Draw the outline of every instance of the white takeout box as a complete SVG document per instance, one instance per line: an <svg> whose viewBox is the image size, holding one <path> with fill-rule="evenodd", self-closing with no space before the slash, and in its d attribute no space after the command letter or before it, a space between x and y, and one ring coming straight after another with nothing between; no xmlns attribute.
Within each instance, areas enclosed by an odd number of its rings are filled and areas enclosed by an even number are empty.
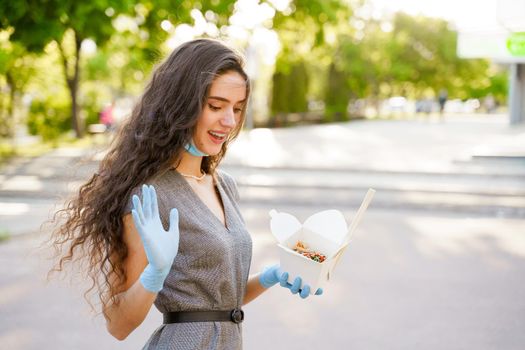
<svg viewBox="0 0 525 350"><path fill-rule="evenodd" d="M278 242L280 257L280 267L282 271L289 273L288 283L292 283L298 276L302 278L302 285L307 284L311 287L310 294L314 294L318 288L322 288L332 276L334 268L350 242L351 236L376 191L370 188L349 228L342 213L337 210L327 210L319 212L311 216L302 224L293 215L275 210L270 211L271 220L270 225L272 233ZM326 260L321 263L317 262L298 253L293 250L298 240L307 246L307 250L317 252L326 256Z"/></svg>

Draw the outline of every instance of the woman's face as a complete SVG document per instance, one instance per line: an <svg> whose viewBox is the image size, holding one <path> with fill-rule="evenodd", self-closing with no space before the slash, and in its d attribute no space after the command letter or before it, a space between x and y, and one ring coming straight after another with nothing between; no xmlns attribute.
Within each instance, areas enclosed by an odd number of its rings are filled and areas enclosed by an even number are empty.
<svg viewBox="0 0 525 350"><path fill-rule="evenodd" d="M229 134L234 131L236 126L241 122L241 115L243 107L246 102L246 83L243 77L238 73L234 71L229 71L219 76L212 82L206 102L197 123L193 138L194 143L199 150L209 155L215 155L220 152L223 144L228 138Z"/></svg>

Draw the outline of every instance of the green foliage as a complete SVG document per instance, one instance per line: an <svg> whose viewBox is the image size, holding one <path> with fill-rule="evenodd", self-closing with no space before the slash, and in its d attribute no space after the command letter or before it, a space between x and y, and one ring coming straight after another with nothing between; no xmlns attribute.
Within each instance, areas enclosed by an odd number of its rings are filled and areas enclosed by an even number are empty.
<svg viewBox="0 0 525 350"><path fill-rule="evenodd" d="M275 72L272 80L273 84L271 109L274 116L285 113L300 113L308 111L308 98L314 94L324 95L319 87L325 83L319 76L319 69L326 64L319 61L329 58L331 48L326 39L327 31L331 30L340 23L347 22L352 12L351 8L346 2L335 0L296 0L291 3L291 12L277 12L273 22L273 28L278 34L282 45L282 49L276 63Z"/></svg>
<svg viewBox="0 0 525 350"><path fill-rule="evenodd" d="M508 89L509 91L508 82L508 72L503 67L499 67L489 72L489 76L490 82L484 91L483 96L487 96L491 93L500 104L506 103L507 99Z"/></svg>
<svg viewBox="0 0 525 350"><path fill-rule="evenodd" d="M233 9L234 0L219 1L215 0L188 1L176 0L106 0L84 1L56 0L37 1L33 0L0 1L0 30L7 29L13 31L10 40L21 44L26 50L41 53L51 41L57 44L60 54L59 65L63 68L64 84L70 91L70 100L72 124L78 136L82 136L83 122L72 101L93 100L93 97L82 96L81 84L88 80L108 84L117 95L124 94L130 89L135 90L143 81L152 64L162 56L161 47L169 35L160 25L163 20L168 20L174 25L193 21L190 13L192 9L199 8L204 13L211 10L218 26L228 23L228 19ZM80 46L85 39L91 39L97 44L97 55L87 60L82 60ZM127 16L137 26L132 29L117 30L112 21L120 16ZM95 105L82 102L82 107L89 107L86 111L88 122L95 120ZM0 52L0 63L5 59ZM36 121L35 125L48 125Z"/></svg>
<svg viewBox="0 0 525 350"><path fill-rule="evenodd" d="M338 71L335 64L329 66L328 80L325 98L325 117L328 122L336 120L347 119L347 107L349 99L349 92L351 91L349 87L349 82L345 75Z"/></svg>
<svg viewBox="0 0 525 350"><path fill-rule="evenodd" d="M143 22L139 27L148 33L149 39L141 43L146 47L153 52L167 39L168 33L161 28L160 23L164 20L170 21L174 26L183 23L192 23L191 10L196 9L201 10L204 14L207 10L213 12L218 26L228 24L229 17L233 11L233 6L237 0L204 0L194 1L172 0L140 0L133 8L133 15L143 17Z"/></svg>
<svg viewBox="0 0 525 350"><path fill-rule="evenodd" d="M308 109L307 95L308 83L308 74L304 62L299 62L293 65L290 74L288 81L289 85L290 84L288 97L289 99L289 111L297 113L298 112L306 112Z"/></svg>
<svg viewBox="0 0 525 350"><path fill-rule="evenodd" d="M93 81L95 82L86 82L83 86L83 97L81 104L86 126L93 124L98 124L100 121L100 113L103 108L110 103L115 100L115 95L108 83L99 82Z"/></svg>
<svg viewBox="0 0 525 350"><path fill-rule="evenodd" d="M273 29L278 33L282 47L274 70L271 109L273 115L308 112L308 99L325 101L326 121L346 119L348 101L367 98L377 100L397 95L413 98L435 94L442 89L447 89L450 98L483 97L491 93L500 103L505 100L507 92L507 77L504 69L490 65L487 60L461 60L456 55L457 33L443 20L398 14L391 18L392 31L383 31L384 20L361 18L358 7L365 3L360 0L292 0L289 11L277 12L273 20ZM183 23L192 23L191 9L198 9L220 27L228 22L235 0L220 1L216 0L189 1L175 0L98 0L90 1L40 0L0 1L0 91L9 91L10 83L22 95L30 79L38 88L37 100L32 107L28 123L33 133L42 133L45 139L52 139L71 127L70 95L63 94L60 88L69 88L72 93L78 93L77 99L87 124L98 122L99 109L113 98L129 94L138 95L145 83L153 64L164 56L164 45L169 35L160 25L166 19L174 26ZM91 57L79 57L80 42L88 38L94 40L98 51ZM36 74L30 69L37 60L27 51L40 52L58 57L36 68L40 71ZM7 93L0 96L0 127L9 114L8 107L12 106ZM118 29L111 23L120 16L131 19L136 26L130 29ZM58 84L41 78L44 73L65 79ZM7 46L1 39L2 30L9 33ZM75 74L76 63L81 73ZM364 25L355 26L357 19Z"/></svg>
<svg viewBox="0 0 525 350"><path fill-rule="evenodd" d="M83 135L83 126L77 110L77 98L80 80L81 44L85 39L90 38L100 45L107 41L115 31L112 22L112 15L131 11L133 3L131 0L111 0L83 1L55 0L38 1L30 0L0 2L0 13L6 14L0 20L0 29L8 29L13 30L11 40L20 43L29 51L42 52L49 42L53 41L57 43L60 50L64 72L65 82L70 91L71 111L69 116L72 120L72 124L78 138ZM46 131L46 135L52 135Z"/></svg>
<svg viewBox="0 0 525 350"><path fill-rule="evenodd" d="M308 74L304 62L297 62L287 67L288 71L278 72L274 73L273 79L272 100L271 110L274 114L285 113L300 113L308 111L307 91L308 87Z"/></svg>
<svg viewBox="0 0 525 350"><path fill-rule="evenodd" d="M326 24L347 20L351 15L351 8L345 1L337 0L296 0L291 2L291 13L285 12L277 12L273 22L273 28L279 33L283 46L283 50L291 55L295 53L300 55L309 53L299 48L306 48L321 47L326 44L324 32Z"/></svg>
<svg viewBox="0 0 525 350"><path fill-rule="evenodd" d="M55 0L38 1L30 0L20 0L16 1L0 1L0 13L6 14L0 19L0 29L14 28L12 40L22 43L30 51L41 52L50 41L60 41L67 29L73 29L81 42L84 38L91 38L100 44L109 39L114 30L110 18L106 13L107 8L112 8L115 13L129 12L134 2L130 0L111 0L83 1Z"/></svg>
<svg viewBox="0 0 525 350"><path fill-rule="evenodd" d="M9 42L8 38L10 34L8 31L0 31L0 91L4 92L0 97L0 136L7 137L12 137L14 130L14 111L17 100L24 92L26 86L33 75L35 70L33 66L34 60L33 55L29 54L20 44Z"/></svg>
<svg viewBox="0 0 525 350"><path fill-rule="evenodd" d="M8 230L3 228L0 228L0 242L3 242L8 240L12 237L11 236Z"/></svg>
<svg viewBox="0 0 525 350"><path fill-rule="evenodd" d="M109 76L111 74L111 70L108 63L110 57L107 52L102 50L98 50L94 56L88 59L85 65L84 72L84 79L92 81L102 79Z"/></svg>
<svg viewBox="0 0 525 350"><path fill-rule="evenodd" d="M492 68L487 60L466 60L458 58L456 53L457 41L457 32L451 29L446 21L427 17L416 17L398 13L392 19L392 31L383 31L381 20L368 19L363 21L364 26L359 32L341 31L337 38L337 44L332 63L327 71L327 87L325 98L327 113L342 112L346 101L364 98L370 98L375 101L388 97L400 95L413 99L436 96L441 89L446 89L450 98L480 98L492 93L499 100L504 99L506 92L506 83L505 72Z"/></svg>
<svg viewBox="0 0 525 350"><path fill-rule="evenodd" d="M288 108L288 103L287 99L288 91L289 84L287 84L287 79L284 73L277 72L273 74L272 80L273 84L272 89L272 95L271 106L272 114L283 113L287 112Z"/></svg>
<svg viewBox="0 0 525 350"><path fill-rule="evenodd" d="M88 125L95 124L99 123L100 118L101 104L99 94L93 90L89 92L91 93L86 94L85 98L85 102L83 105L83 110L85 113L86 118L85 119L85 124Z"/></svg>
<svg viewBox="0 0 525 350"><path fill-rule="evenodd" d="M44 141L54 141L62 134L71 129L69 114L69 105L65 104L63 99L49 97L45 100L36 100L32 102L29 115L27 119L27 124L28 130L31 135L40 135Z"/></svg>

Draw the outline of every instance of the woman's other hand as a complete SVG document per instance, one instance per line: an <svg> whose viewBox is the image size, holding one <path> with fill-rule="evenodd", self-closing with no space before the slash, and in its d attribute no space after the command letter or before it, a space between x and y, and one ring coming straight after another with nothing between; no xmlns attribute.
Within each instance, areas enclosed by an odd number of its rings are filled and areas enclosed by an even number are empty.
<svg viewBox="0 0 525 350"><path fill-rule="evenodd" d="M310 286L306 284L301 287L302 281L301 277L296 277L293 283L291 284L287 282L289 276L288 272L282 272L279 265L277 264L264 269L259 278L260 284L265 288L269 288L274 285L278 283L283 287L289 289L292 294L299 294L302 299L307 298L310 294ZM319 288L315 293L315 295L321 295L323 292L322 288Z"/></svg>

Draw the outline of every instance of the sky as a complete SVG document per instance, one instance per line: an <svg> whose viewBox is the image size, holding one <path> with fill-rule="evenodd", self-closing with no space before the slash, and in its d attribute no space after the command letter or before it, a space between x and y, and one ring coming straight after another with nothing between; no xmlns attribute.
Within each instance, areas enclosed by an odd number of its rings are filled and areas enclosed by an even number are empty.
<svg viewBox="0 0 525 350"><path fill-rule="evenodd" d="M507 6L523 8L525 5L525 0L370 0L376 7L388 11L396 11L400 10L412 14L422 14L427 16L444 18L455 23L458 29L463 30L487 30L498 27L498 13L502 14L502 9ZM522 18L525 25L525 12ZM513 14L520 11L512 11Z"/></svg>

